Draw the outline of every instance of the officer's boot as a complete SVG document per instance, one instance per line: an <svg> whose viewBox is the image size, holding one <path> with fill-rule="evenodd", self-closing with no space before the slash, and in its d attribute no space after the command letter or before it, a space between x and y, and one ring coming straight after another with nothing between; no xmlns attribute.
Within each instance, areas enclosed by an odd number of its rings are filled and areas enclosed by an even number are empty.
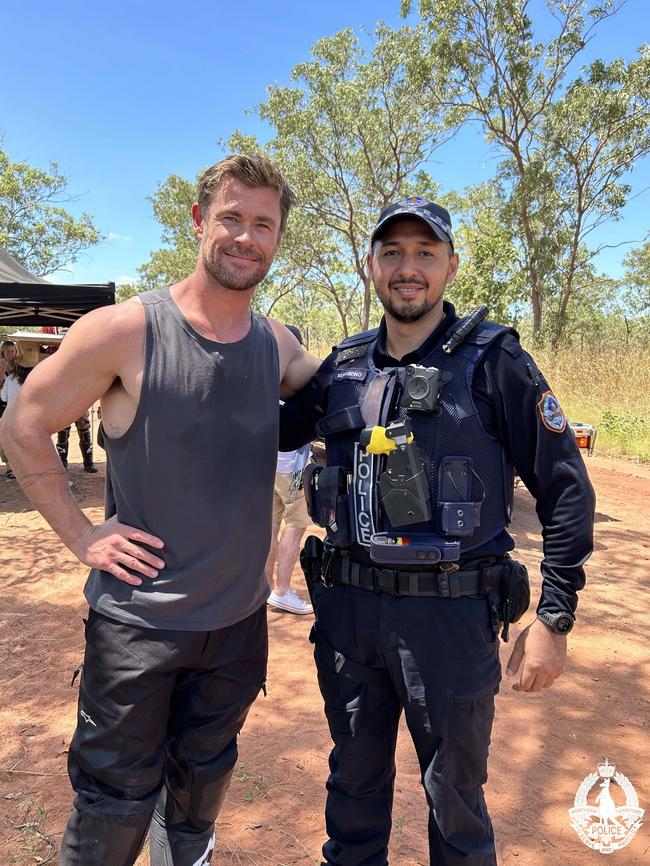
<svg viewBox="0 0 650 866"><path fill-rule="evenodd" d="M68 465L69 435L70 433L70 427L58 432L57 437L56 449L64 469L67 469Z"/></svg>
<svg viewBox="0 0 650 866"><path fill-rule="evenodd" d="M80 450L82 454L84 471L88 473L96 473L99 471L93 461L93 447L91 431L89 430L79 431Z"/></svg>

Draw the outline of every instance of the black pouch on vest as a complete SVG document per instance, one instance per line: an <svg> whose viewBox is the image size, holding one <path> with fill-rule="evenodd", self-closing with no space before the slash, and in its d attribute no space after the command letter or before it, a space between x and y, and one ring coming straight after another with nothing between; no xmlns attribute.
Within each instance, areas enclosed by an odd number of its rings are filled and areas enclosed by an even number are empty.
<svg viewBox="0 0 650 866"><path fill-rule="evenodd" d="M304 486L308 512L313 522L320 527L327 528L330 540L338 546L344 546L350 544L352 540L350 530L348 486L348 471L344 467L332 466L324 467L312 464L305 471Z"/></svg>
<svg viewBox="0 0 650 866"><path fill-rule="evenodd" d="M528 573L524 564L508 558L504 562L501 583L501 601L500 618L503 623L502 637L504 641L508 641L509 624L518 622L529 608L531 595Z"/></svg>
<svg viewBox="0 0 650 866"><path fill-rule="evenodd" d="M362 411L359 405L355 405L346 407L332 413L323 418L317 423L315 428L318 436L327 439L328 436L344 433L363 428L365 424Z"/></svg>

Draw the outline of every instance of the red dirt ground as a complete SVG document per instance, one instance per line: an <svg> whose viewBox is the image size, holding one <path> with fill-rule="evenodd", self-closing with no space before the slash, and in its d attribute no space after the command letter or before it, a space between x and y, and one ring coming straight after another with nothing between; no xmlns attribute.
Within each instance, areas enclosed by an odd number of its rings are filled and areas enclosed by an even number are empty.
<svg viewBox="0 0 650 866"><path fill-rule="evenodd" d="M650 810L650 690L649 659L650 599L648 589L650 469L596 455L586 461L598 495L597 540L564 677L540 697L516 694L505 680L498 699L487 796L497 836L500 866L584 866L598 862L598 854L584 846L570 825L567 812L583 779L605 755L633 782L642 807ZM0 477L0 667L2 674L0 761L0 864L54 862L71 802L65 757L76 714L76 688L70 688L71 677L83 654L82 616L86 613L81 592L86 572L31 508L15 483ZM269 611L271 645L268 696L255 702L241 738L239 763L218 826L217 864L317 864L324 835L323 804L329 742L307 637L311 618ZM393 866L427 863L426 813L414 751L404 730L400 736L391 856ZM540 536L532 500L524 488L517 489L514 532L520 556L535 576L540 556ZM75 462L70 466L75 492L91 520L100 521L104 474L87 476ZM650 839L646 822L630 845L612 856L615 866L649 863ZM293 583L302 589L298 569ZM510 648L501 648L504 665Z"/></svg>

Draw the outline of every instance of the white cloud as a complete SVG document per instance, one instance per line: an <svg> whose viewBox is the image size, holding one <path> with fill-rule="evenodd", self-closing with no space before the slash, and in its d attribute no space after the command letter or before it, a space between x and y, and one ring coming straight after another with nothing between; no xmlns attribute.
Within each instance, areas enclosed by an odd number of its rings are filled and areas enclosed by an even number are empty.
<svg viewBox="0 0 650 866"><path fill-rule="evenodd" d="M113 232L109 232L107 236L107 241L112 242L122 242L124 243L132 241L132 237Z"/></svg>

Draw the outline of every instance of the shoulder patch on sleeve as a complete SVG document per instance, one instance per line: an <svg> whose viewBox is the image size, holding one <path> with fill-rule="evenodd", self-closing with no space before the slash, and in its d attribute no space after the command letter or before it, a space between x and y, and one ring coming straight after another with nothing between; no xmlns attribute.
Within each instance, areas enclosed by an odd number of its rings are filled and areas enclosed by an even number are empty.
<svg viewBox="0 0 650 866"><path fill-rule="evenodd" d="M561 433L566 429L567 421L557 399L551 391L545 391L537 404L540 418L544 426L552 432Z"/></svg>

